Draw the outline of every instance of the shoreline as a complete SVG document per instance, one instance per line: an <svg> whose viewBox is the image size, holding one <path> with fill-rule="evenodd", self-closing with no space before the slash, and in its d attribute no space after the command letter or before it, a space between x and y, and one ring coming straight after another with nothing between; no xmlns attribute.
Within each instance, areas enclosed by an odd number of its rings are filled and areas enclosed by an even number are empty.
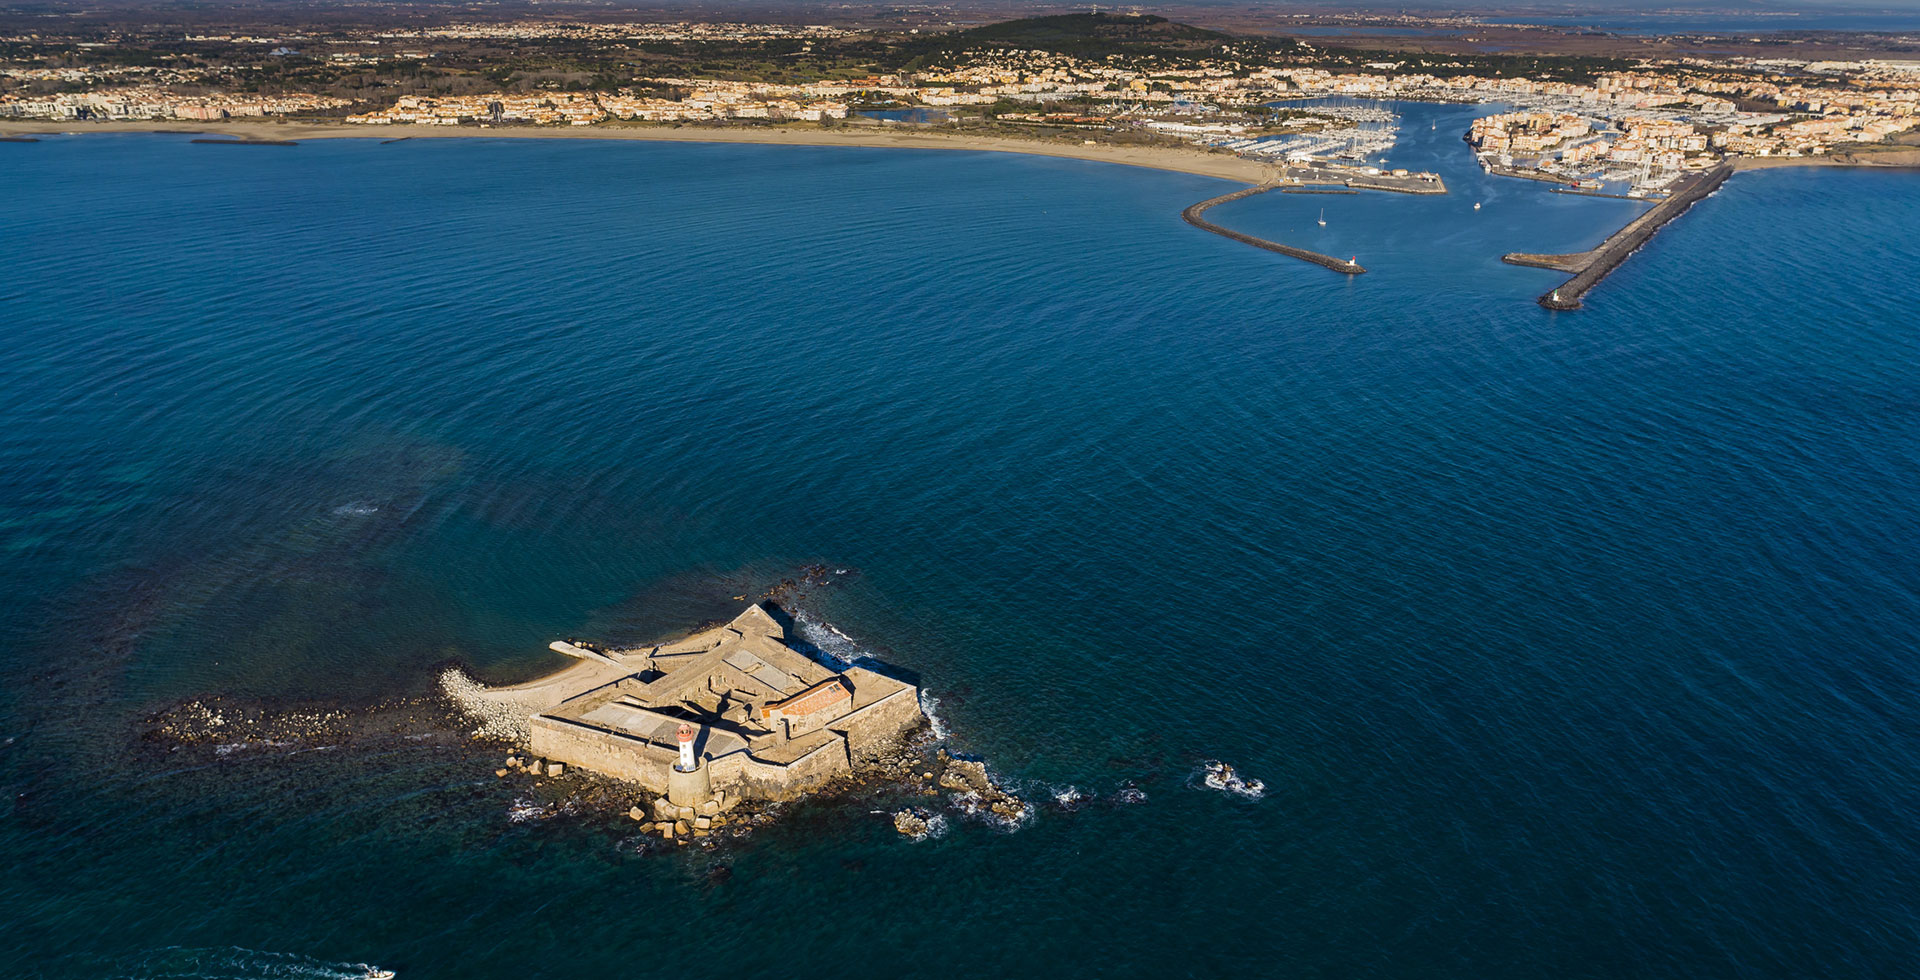
<svg viewBox="0 0 1920 980"><path fill-rule="evenodd" d="M166 121L108 122L67 122L0 120L0 136L33 137L70 133L169 134L231 137L251 143L332 139L369 139L384 143L400 139L496 138L507 139L584 139L1002 152L1116 164L1257 184L1273 176L1274 165L1231 155L1174 147L1061 144L1001 137L894 130L859 130L737 129L714 127L623 127L619 126L479 128L475 127L381 126L228 120L216 123Z"/></svg>
<svg viewBox="0 0 1920 980"><path fill-rule="evenodd" d="M1815 157L1735 157L1732 163L1735 172L1794 167L1830 167L1864 169L1920 170L1920 150L1910 149L1905 150L1881 151L1863 156L1857 152ZM1876 154L1899 158L1884 162L1871 159Z"/></svg>

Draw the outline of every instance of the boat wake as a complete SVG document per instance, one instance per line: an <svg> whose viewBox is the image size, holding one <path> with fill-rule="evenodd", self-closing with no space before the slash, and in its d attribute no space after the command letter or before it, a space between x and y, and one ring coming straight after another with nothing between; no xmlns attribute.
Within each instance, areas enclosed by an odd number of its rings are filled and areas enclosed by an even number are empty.
<svg viewBox="0 0 1920 980"><path fill-rule="evenodd" d="M329 961L291 953L279 953L235 947L203 948L169 947L141 954L122 964L118 976L130 980L371 980L394 977L393 972L365 963Z"/></svg>

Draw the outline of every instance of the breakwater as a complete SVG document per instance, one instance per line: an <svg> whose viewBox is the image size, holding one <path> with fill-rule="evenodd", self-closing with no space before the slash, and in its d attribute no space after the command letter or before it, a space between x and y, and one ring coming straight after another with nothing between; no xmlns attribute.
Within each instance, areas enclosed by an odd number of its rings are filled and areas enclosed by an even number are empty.
<svg viewBox="0 0 1920 980"><path fill-rule="evenodd" d="M1577 196L1584 196L1628 200L1641 201L1658 200L1642 196L1638 197L1628 194L1620 194L1566 187L1551 188L1553 193Z"/></svg>
<svg viewBox="0 0 1920 980"><path fill-rule="evenodd" d="M1501 258L1509 264L1553 269L1573 273L1573 278L1536 300L1541 306L1555 310L1579 310L1583 296L1648 241L1663 226L1717 189L1733 171L1731 165L1721 164L1708 171L1679 178L1668 198L1642 214L1593 249L1585 252L1560 254L1510 253Z"/></svg>
<svg viewBox="0 0 1920 980"><path fill-rule="evenodd" d="M1356 275L1367 271L1355 261L1338 259L1331 256L1232 231L1206 220L1203 216L1204 212L1215 206L1265 192L1274 185L1263 183L1191 205L1182 212L1183 219L1194 226L1230 239L1322 266L1347 275Z"/></svg>

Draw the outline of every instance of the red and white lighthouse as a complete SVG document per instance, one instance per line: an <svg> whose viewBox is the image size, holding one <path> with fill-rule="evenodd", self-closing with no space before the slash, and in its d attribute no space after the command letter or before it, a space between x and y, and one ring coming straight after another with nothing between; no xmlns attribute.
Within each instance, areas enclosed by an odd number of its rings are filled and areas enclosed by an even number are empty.
<svg viewBox="0 0 1920 980"><path fill-rule="evenodd" d="M695 728L689 724L683 723L678 727L679 762L677 768L683 772L693 772L696 767L694 752Z"/></svg>

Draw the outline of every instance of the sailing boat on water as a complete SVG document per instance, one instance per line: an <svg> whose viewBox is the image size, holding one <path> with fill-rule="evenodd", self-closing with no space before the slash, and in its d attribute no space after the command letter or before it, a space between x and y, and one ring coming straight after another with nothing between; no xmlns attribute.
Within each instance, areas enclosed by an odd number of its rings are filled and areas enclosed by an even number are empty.
<svg viewBox="0 0 1920 980"><path fill-rule="evenodd" d="M1327 223L1324 216L1324 208L1322 208L1317 222L1319 226L1324 227Z"/></svg>

